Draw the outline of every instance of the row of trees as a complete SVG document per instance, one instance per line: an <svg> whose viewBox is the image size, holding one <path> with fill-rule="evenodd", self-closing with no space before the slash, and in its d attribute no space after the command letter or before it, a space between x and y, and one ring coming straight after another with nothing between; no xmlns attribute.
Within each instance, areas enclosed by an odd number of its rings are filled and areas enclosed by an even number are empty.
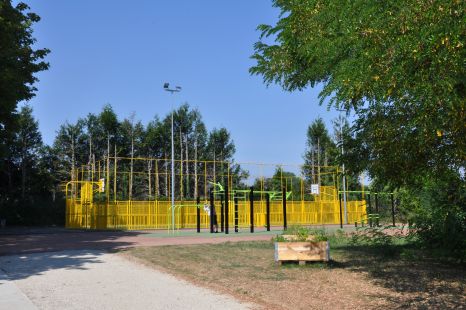
<svg viewBox="0 0 466 310"><path fill-rule="evenodd" d="M114 165L118 164L119 183L127 183L125 199L133 199L134 189L137 182L142 183L133 177L138 173L147 172L149 184L144 191L136 191L138 198L168 197L171 157L171 113L161 119L157 116L145 126L139 121L135 121L135 114L120 121L110 105L106 105L100 114L91 114L73 124L67 123L61 126L53 147L56 153L61 159L60 173L57 174L61 180L68 178L73 181L76 177L75 167L86 166L86 170L97 171L96 164L102 165L102 170L108 170L113 172ZM174 136L175 174L185 176L175 181L184 183L182 187L177 187L175 193L180 199L200 196L199 189L204 187L203 175L208 173L210 182L219 181L225 182L228 167L240 180L247 176L234 161L235 146L227 129L222 127L208 132L199 111L195 109L191 109L187 103L173 112ZM206 168L196 161L210 161ZM150 187L153 174L155 188ZM121 158L116 164L114 158ZM146 158L146 160L139 160L133 158ZM127 177L120 174L127 173ZM112 188L107 190L116 191ZM104 160L110 157L109 161Z"/></svg>
<svg viewBox="0 0 466 310"><path fill-rule="evenodd" d="M119 199L167 197L169 192L168 186L171 152L171 113L162 119L157 116L145 126L140 121L136 121L134 114L120 121L110 105L106 105L99 114L89 114L73 123L66 123L60 126L52 146L43 144L37 121L33 117L31 107L26 105L20 109L17 121L17 130L9 141L7 155L2 162L4 168L1 173L0 186L2 199L0 206L2 213L15 222L29 222L39 198L46 204L61 204L61 210L64 205L62 199L64 182L78 179L78 168L85 167L85 172L112 169L116 158L128 158L119 160L118 166L120 183L125 179L127 187L119 189L127 195ZM185 184L184 188L177 187L175 194L179 198L198 197L198 188L204 188L204 175L206 169L210 182L219 181L224 183L228 167L238 183L247 177L247 173L234 163L235 146L230 134L226 128L207 130L199 111L185 104L173 112L176 171L176 175L184 174L187 178L176 180ZM152 186L143 185L134 174L147 171L156 177L157 186L152 193ZM186 164L190 161L212 161L209 165L201 169L198 164ZM134 158L143 157L168 160L134 160ZM62 211L57 213L57 217L63 215Z"/></svg>
<svg viewBox="0 0 466 310"><path fill-rule="evenodd" d="M0 179L3 200L1 206L2 213L11 221L19 223L34 223L61 222L63 213L63 185L65 181L82 180L77 169L84 167L84 179L90 178L90 172L102 171L101 177L109 176L116 185L107 188L110 197L117 199L168 199L171 156L171 113L162 118L156 117L146 125L136 120L134 114L120 121L110 105L106 105L99 114L89 114L73 123L65 122L58 130L53 145L49 146L44 144L30 106L26 105L20 109L18 116L18 129L9 143L8 155L3 162L5 168ZM243 182L248 176L248 172L241 169L239 165L234 163L235 144L226 128L207 130L199 111L185 104L173 112L174 127L175 165L176 182L183 185L175 189L176 199L188 199L204 195L205 181L226 183L227 168L236 188L247 188ZM339 165L339 154L337 141L340 131L336 123L335 134L332 138L320 117L309 126L307 149L304 156L306 164L303 169L304 181L291 172L282 171L279 167L272 178L256 180L254 187L258 189L281 191L283 184L287 184L287 190L293 189L293 197L299 199L303 193L309 198L309 185L318 182L323 185L335 185L335 170L327 174L319 167ZM113 179L114 164L118 169L118 175ZM357 176L350 186L359 186ZM305 187L302 193L302 180Z"/></svg>
<svg viewBox="0 0 466 310"><path fill-rule="evenodd" d="M322 186L339 186L342 191L341 176L341 165L345 141L352 141L351 132L349 123L345 117L340 116L333 121L333 134L330 133L322 118L318 117L308 127L306 135L306 147L303 156L304 163L301 169L301 176L297 176L295 173L284 171L281 167L277 167L274 175L268 178L260 179L255 179L254 188L263 188L267 190L280 191L285 182L288 184L287 189L293 188L293 198L300 199L303 195L308 199L316 198L310 194L310 188L311 184L319 184ZM356 191L360 190L362 185L360 182L359 171L353 171L349 169L345 170L346 184L346 190ZM360 199L357 194L353 199Z"/></svg>
<svg viewBox="0 0 466 310"><path fill-rule="evenodd" d="M42 212L37 212L45 203L43 194L50 181L44 164L46 160L42 161L37 160L43 150L41 137L37 129L37 123L32 119L30 107L17 111L18 102L31 99L36 91L34 84L37 80L36 73L47 69L50 65L43 60L50 51L46 49L35 48L34 44L36 40L32 35L32 25L40 20L39 16L31 12L26 4L22 3L13 6L10 0L0 0L0 7L0 167L0 213L8 216L15 221L21 222L26 215L37 222L46 222L42 217L49 217L56 213L59 218L61 212L57 205L53 205Z"/></svg>

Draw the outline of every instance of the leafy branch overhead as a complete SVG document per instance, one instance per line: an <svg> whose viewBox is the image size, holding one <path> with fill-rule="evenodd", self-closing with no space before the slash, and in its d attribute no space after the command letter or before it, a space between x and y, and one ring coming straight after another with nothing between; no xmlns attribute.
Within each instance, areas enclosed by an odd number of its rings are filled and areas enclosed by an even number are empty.
<svg viewBox="0 0 466 310"><path fill-rule="evenodd" d="M393 182L400 184L410 179L411 173L425 170L440 170L452 165L457 168L465 165L466 136L465 65L465 1L415 1L342 1L338 0L318 1L275 0L273 5L281 10L280 20L274 25L259 25L258 30L262 32L252 57L257 63L249 70L251 74L261 75L266 84L277 83L287 91L302 90L320 83L324 86L320 94L320 103L329 98L329 105L355 112L357 119L353 130L358 140L358 152L366 157L359 160L367 161L371 174L388 173L388 167L412 168L398 176L392 175ZM405 156L407 150L411 155Z"/></svg>

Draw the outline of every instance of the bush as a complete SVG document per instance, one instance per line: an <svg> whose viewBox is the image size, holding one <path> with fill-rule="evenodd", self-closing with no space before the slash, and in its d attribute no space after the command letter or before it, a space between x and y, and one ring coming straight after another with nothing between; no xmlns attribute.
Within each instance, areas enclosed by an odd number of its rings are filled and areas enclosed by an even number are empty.
<svg viewBox="0 0 466 310"><path fill-rule="evenodd" d="M358 228L351 238L351 244L356 245L382 246L387 246L393 244L393 237L385 232L386 227L364 227L362 228Z"/></svg>
<svg viewBox="0 0 466 310"><path fill-rule="evenodd" d="M466 257L466 188L464 178L457 174L453 173L447 173L434 177L427 177L422 180L422 184L416 188L404 189L399 192L400 206L407 215L409 221L413 227L412 233L416 236L421 245L428 248L441 250L464 261Z"/></svg>
<svg viewBox="0 0 466 310"><path fill-rule="evenodd" d="M293 225L286 231L281 235L277 235L272 241L279 242L302 242L306 241L309 236L313 236L315 242L323 241L327 241L328 237L324 229L313 229L305 227L298 225ZM291 235L297 237L292 240L289 240L284 237L284 235Z"/></svg>

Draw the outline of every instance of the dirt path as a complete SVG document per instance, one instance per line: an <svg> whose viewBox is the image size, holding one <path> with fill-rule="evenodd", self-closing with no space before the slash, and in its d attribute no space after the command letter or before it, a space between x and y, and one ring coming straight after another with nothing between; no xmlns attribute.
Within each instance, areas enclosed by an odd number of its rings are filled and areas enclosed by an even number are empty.
<svg viewBox="0 0 466 310"><path fill-rule="evenodd" d="M231 297L219 294L207 289L198 287L169 275L127 260L118 255L95 250L80 250L76 251L65 251L49 253L38 253L23 255L4 256L0 257L0 267L7 273L9 277L29 298L39 309L191 309L249 309L254 305L241 303Z"/></svg>

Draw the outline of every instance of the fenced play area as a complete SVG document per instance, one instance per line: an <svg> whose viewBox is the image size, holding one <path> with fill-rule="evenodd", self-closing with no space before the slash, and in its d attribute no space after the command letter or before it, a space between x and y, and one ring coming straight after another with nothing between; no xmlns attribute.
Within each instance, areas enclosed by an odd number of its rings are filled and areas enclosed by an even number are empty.
<svg viewBox="0 0 466 310"><path fill-rule="evenodd" d="M175 179L171 178L171 159L107 157L103 160L93 162L71 172L71 180L65 185L66 199L66 227L85 229L117 229L130 230L159 229L176 230L188 228L197 229L211 228L216 216L219 231L237 231L245 228L253 232L254 228L287 227L287 225L308 225L319 224L368 223L368 212L366 212L366 201L367 193L362 190L351 193L341 189L341 171L336 167L305 167L298 165L279 165L248 163L235 164L221 161L213 161L175 160L174 165ZM171 201L173 180L174 182L174 206Z"/></svg>

